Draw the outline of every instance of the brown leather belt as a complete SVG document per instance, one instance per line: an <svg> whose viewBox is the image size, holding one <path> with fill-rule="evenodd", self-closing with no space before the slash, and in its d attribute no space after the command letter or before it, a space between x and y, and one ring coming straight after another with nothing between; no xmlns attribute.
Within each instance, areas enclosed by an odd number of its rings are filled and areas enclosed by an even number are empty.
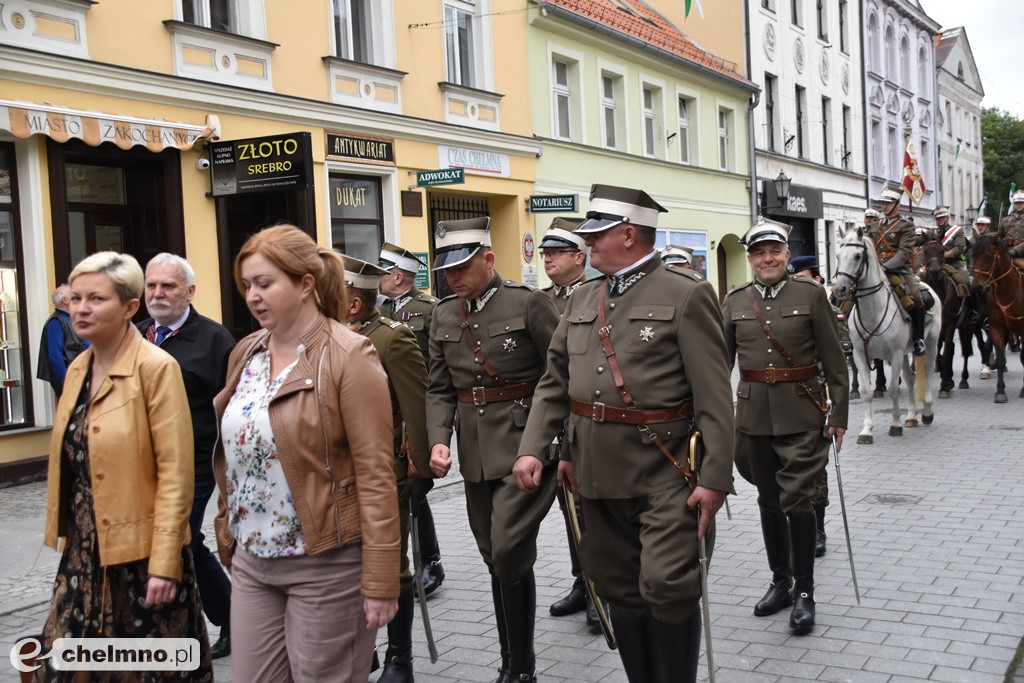
<svg viewBox="0 0 1024 683"><path fill-rule="evenodd" d="M674 408L658 410L641 410L609 406L603 403L591 403L571 399L570 404L572 413L592 419L596 422L609 422L639 425L662 423L676 421L682 419L690 419L693 415L693 406L690 401Z"/></svg>
<svg viewBox="0 0 1024 683"><path fill-rule="evenodd" d="M502 402L523 398L532 395L537 385L537 381L529 381L497 387L474 387L470 389L457 389L457 398L459 402L481 406L489 403Z"/></svg>
<svg viewBox="0 0 1024 683"><path fill-rule="evenodd" d="M817 365L782 368L769 367L762 369L747 369L741 368L739 372L740 380L773 384L779 382L794 382L810 380L819 374L819 369Z"/></svg>
<svg viewBox="0 0 1024 683"><path fill-rule="evenodd" d="M890 259L894 257L899 252L895 251L884 251L879 253L880 258L886 259Z"/></svg>

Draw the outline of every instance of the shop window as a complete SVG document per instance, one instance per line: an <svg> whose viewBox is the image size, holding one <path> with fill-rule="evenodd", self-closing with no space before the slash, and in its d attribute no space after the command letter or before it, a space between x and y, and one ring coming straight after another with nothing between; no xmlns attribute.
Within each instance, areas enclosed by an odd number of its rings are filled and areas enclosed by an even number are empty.
<svg viewBox="0 0 1024 683"><path fill-rule="evenodd" d="M376 263L384 238L384 229L381 179L376 177L331 173L329 180L331 219L331 243L333 248L349 256Z"/></svg>
<svg viewBox="0 0 1024 683"><path fill-rule="evenodd" d="M27 323L22 303L25 299L24 265L21 251L19 215L14 147L9 143L0 143L0 430L31 426L31 395L30 348L35 344L26 337Z"/></svg>

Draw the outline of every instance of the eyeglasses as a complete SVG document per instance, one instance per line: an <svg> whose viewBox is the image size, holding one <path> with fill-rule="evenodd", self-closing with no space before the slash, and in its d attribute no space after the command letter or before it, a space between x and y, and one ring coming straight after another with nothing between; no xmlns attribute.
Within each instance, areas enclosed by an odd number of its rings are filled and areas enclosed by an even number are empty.
<svg viewBox="0 0 1024 683"><path fill-rule="evenodd" d="M570 248L556 248L552 249L545 249L541 250L541 258L554 258L561 254L567 254L578 253L579 250Z"/></svg>

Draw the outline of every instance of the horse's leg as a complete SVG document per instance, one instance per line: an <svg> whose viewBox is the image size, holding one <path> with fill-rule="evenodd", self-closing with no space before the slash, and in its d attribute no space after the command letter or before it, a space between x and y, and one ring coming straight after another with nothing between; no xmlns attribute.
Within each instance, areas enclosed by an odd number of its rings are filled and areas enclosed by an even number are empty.
<svg viewBox="0 0 1024 683"><path fill-rule="evenodd" d="M1022 345L1020 355L1020 359L1022 367L1024 367L1024 345ZM1019 398L1024 398L1024 385L1019 394Z"/></svg>
<svg viewBox="0 0 1024 683"><path fill-rule="evenodd" d="M928 372L922 372L917 381L923 382L923 403L921 409L921 421L926 425L930 425L934 421L933 398L933 386ZM935 328L939 324L939 320L933 320L933 325L930 329L926 327L925 335L926 353L924 367L927 368L934 361L939 333ZM953 352L952 329L950 328L947 355L947 365L950 377L950 385L952 385L952 368ZM916 393L913 400L916 401Z"/></svg>
<svg viewBox="0 0 1024 683"><path fill-rule="evenodd" d="M857 365L854 359L851 357L850 367L851 375L851 388L849 396L850 400L860 399L859 384L859 374L857 369Z"/></svg>
<svg viewBox="0 0 1024 683"><path fill-rule="evenodd" d="M884 363L882 359L874 359L875 381L874 398L884 398L887 381L884 368Z"/></svg>
<svg viewBox="0 0 1024 683"><path fill-rule="evenodd" d="M958 386L959 389L969 389L968 359L973 355L973 345L971 335L971 329L965 321L958 329L958 336L960 341L961 353L963 363L960 382Z"/></svg>
<svg viewBox="0 0 1024 683"><path fill-rule="evenodd" d="M892 358L889 365L890 374L888 390L890 396L892 407L889 432L889 436L903 436L903 427L900 421L899 390L899 381L901 364L906 362L901 352Z"/></svg>
<svg viewBox="0 0 1024 683"><path fill-rule="evenodd" d="M997 382L996 391L994 399L994 403L1007 403L1007 397L1005 390L1004 376L1005 370L1005 330L991 322L990 325L990 333L995 353L995 367L997 374Z"/></svg>
<svg viewBox="0 0 1024 683"><path fill-rule="evenodd" d="M872 409L874 395L867 390L864 394L864 415L862 429L858 436L857 441L858 444L873 444L873 425ZM853 352L854 366L856 372L865 377L870 377L871 369L871 361L865 358L864 349L855 347Z"/></svg>
<svg viewBox="0 0 1024 683"><path fill-rule="evenodd" d="M941 351L938 362L940 369L940 384L939 399L946 399L950 398L950 392L954 386L953 375L953 358L954 352L953 335L954 331L953 327L954 321L944 321L938 343ZM933 365L929 362L928 367Z"/></svg>
<svg viewBox="0 0 1024 683"><path fill-rule="evenodd" d="M903 381L907 391L907 414L902 423L904 427L911 428L916 428L918 425L918 410L916 389L919 379L916 373L916 357L905 355L902 358L902 366L897 374L901 374ZM928 375L928 370L926 365L924 375Z"/></svg>

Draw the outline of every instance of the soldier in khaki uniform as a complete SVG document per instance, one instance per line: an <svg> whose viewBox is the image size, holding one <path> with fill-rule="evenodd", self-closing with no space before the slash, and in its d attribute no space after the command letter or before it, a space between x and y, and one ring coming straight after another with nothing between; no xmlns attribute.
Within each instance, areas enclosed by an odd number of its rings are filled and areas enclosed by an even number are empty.
<svg viewBox="0 0 1024 683"><path fill-rule="evenodd" d="M932 212L937 224L936 238L940 240L945 248L944 257L944 263L955 270L965 288L969 281L966 265L966 254L968 246L967 237L963 228L959 225L951 224L949 207L941 206Z"/></svg>
<svg viewBox="0 0 1024 683"><path fill-rule="evenodd" d="M921 294L919 281L912 271L913 252L917 239L916 229L912 221L904 219L899 213L899 203L903 193L903 186L891 182L877 198L882 208L882 218L871 235L874 239L877 253L886 272L899 275L913 303L910 313L913 331L913 355L922 357L925 353L924 333L926 310Z"/></svg>
<svg viewBox="0 0 1024 683"><path fill-rule="evenodd" d="M457 426L459 465L464 481L469 521L480 552L492 578L492 591L502 659L499 681L534 681L535 661L533 640L536 600L534 572L537 534L555 496L556 474L553 460L543 469L538 490L526 494L517 487L511 472L537 381L544 372L546 352L560 317L547 294L516 282L505 280L494 270L488 217L439 222L435 235L435 270L443 270L456 295L444 298L435 310L430 329L429 385L427 395L428 440L431 445L431 468L438 477L446 474L451 465L449 446L455 422Z"/></svg>
<svg viewBox="0 0 1024 683"><path fill-rule="evenodd" d="M1010 248L1010 257L1024 257L1024 190L1017 190L1012 197L1013 210L1000 222L997 236L1004 241Z"/></svg>
<svg viewBox="0 0 1024 683"><path fill-rule="evenodd" d="M846 361L836 333L834 313L822 286L813 280L786 274L789 226L760 220L743 237L756 279L731 291L724 300L725 335L729 353L739 366L736 412L736 467L744 479L756 485L767 558L774 577L766 594L754 607L755 616L771 615L792 604L789 626L799 633L810 631L815 622L813 583L816 531L813 497L827 462L831 435L835 435L838 449L846 429L849 385ZM826 392L817 374L822 370L834 404L825 423Z"/></svg>
<svg viewBox="0 0 1024 683"><path fill-rule="evenodd" d="M349 323L353 330L369 338L375 349L388 379L394 425L394 468L398 486L402 552L400 566L400 591L397 613L388 625L388 646L383 670L377 683L407 683L413 681L412 662L412 623L414 614L412 584L408 555L410 507L420 505L433 484L429 463L425 414L426 368L412 332L402 324L382 316L376 306L379 279L386 271L374 265L348 256L343 256L346 283L350 294ZM415 478L410 473L410 461L416 472Z"/></svg>
<svg viewBox="0 0 1024 683"><path fill-rule="evenodd" d="M692 248L675 245L667 245L661 252L661 257L664 264L686 269L691 271L694 270L692 259L694 250Z"/></svg>
<svg viewBox="0 0 1024 683"><path fill-rule="evenodd" d="M379 264L386 272L380 279L378 305L384 317L403 323L413 331L422 353L425 365L429 363L429 330L431 317L439 299L415 287L415 279L420 266L426 265L413 253L399 246L386 242L379 253ZM416 523L419 531L424 593L429 596L440 586L445 577L433 516L428 500L424 499L419 507Z"/></svg>
<svg viewBox="0 0 1024 683"><path fill-rule="evenodd" d="M515 469L519 485L529 490L538 485L548 444L568 420L565 437L569 448L559 466L559 480L579 494L585 523L581 562L602 597L609 601L621 659L631 683L695 680L701 631L698 535L706 537L712 549L714 516L732 487L733 412L728 363L717 296L710 285L688 270L665 266L654 246L658 214L666 210L643 191L595 184L586 221L575 232L586 237L592 266L607 276L586 282L574 293L549 349L547 370L537 391ZM702 431L708 449L693 490L665 453L686 467L689 436L695 428ZM608 358L601 332L607 332L614 360ZM617 390L618 378L628 392Z"/></svg>

